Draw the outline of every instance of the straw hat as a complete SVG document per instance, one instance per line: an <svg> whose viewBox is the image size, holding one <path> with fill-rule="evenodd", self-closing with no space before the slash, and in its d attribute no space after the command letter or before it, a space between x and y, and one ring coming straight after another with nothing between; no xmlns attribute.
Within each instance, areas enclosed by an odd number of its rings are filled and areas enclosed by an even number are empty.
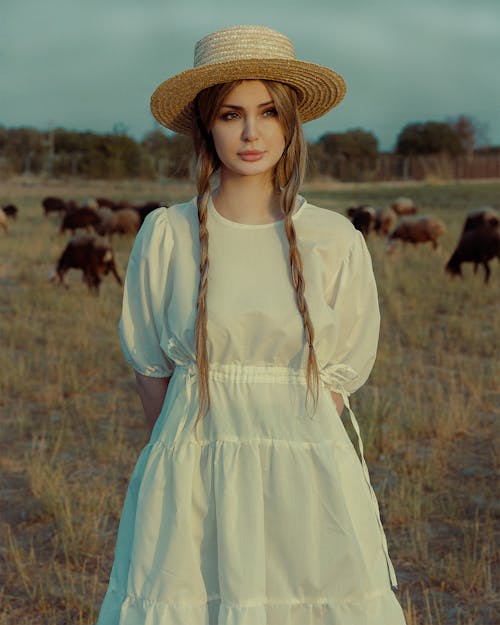
<svg viewBox="0 0 500 625"><path fill-rule="evenodd" d="M200 91L216 84L244 79L267 79L285 83L293 87L298 94L300 121L305 122L318 118L340 103L345 94L346 88L343 77L329 68L296 59L292 42L279 32L263 26L237 26L222 29L208 35L196 43L194 57L194 67L170 78L160 84L151 96L151 110L154 116L161 124L174 131L185 134L191 134L193 107L193 100Z"/></svg>

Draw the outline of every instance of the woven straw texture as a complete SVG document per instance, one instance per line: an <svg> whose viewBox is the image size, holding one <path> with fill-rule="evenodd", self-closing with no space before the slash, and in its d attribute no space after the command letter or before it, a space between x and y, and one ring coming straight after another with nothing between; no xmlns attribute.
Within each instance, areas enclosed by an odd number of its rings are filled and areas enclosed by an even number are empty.
<svg viewBox="0 0 500 625"><path fill-rule="evenodd" d="M194 68L187 70L168 79L159 85L151 97L151 110L156 119L169 129L185 134L191 134L193 100L201 90L220 83L244 79L265 79L286 83L297 90L299 114L303 123L320 117L342 101L346 90L344 79L335 71L325 67L296 59L292 42L288 38L274 30L258 26L239 26L220 30L201 39L195 46Z"/></svg>

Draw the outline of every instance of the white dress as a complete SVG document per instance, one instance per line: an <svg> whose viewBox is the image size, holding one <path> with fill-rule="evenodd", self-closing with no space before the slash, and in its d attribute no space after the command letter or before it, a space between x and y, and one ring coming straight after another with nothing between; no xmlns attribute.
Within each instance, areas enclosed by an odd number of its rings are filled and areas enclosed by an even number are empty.
<svg viewBox="0 0 500 625"><path fill-rule="evenodd" d="M288 245L282 221L261 225L246 225L227 220L209 203L208 357L211 409L192 431L198 408L198 386L194 350L194 325L199 273L198 220L195 200L155 211L147 217L135 241L127 268L120 333L124 354L135 370L151 378L172 376L160 416L132 474L120 522L114 564L97 625L405 625L404 615L393 591L396 581L366 465L359 459L336 410L330 391L341 392L348 406L348 396L365 382L375 361L380 317L371 260L362 235L342 215L302 202L293 217L304 268L306 296L315 330L315 345L322 380L316 412L306 394L304 332L289 274Z"/></svg>

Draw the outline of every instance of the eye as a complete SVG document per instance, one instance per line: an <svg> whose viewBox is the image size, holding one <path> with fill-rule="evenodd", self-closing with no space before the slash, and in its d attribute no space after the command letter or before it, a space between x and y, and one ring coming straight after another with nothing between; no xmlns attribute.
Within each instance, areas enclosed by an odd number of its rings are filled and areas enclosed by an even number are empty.
<svg viewBox="0 0 500 625"><path fill-rule="evenodd" d="M239 115L236 111L231 111L223 113L220 115L220 119L226 121L230 121L236 119L238 119Z"/></svg>
<svg viewBox="0 0 500 625"><path fill-rule="evenodd" d="M263 116L266 117L277 117L278 115L276 108L272 107L272 108L267 109L263 112Z"/></svg>

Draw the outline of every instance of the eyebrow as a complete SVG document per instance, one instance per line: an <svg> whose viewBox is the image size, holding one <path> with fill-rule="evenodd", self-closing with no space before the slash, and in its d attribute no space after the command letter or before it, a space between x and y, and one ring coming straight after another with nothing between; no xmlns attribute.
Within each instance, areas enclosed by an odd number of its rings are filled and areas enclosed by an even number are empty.
<svg viewBox="0 0 500 625"><path fill-rule="evenodd" d="M231 104L223 104L222 103L221 108L229 108L239 110L243 110L244 108L245 107ZM262 108L275 103L272 100L267 102L259 104L257 108Z"/></svg>

